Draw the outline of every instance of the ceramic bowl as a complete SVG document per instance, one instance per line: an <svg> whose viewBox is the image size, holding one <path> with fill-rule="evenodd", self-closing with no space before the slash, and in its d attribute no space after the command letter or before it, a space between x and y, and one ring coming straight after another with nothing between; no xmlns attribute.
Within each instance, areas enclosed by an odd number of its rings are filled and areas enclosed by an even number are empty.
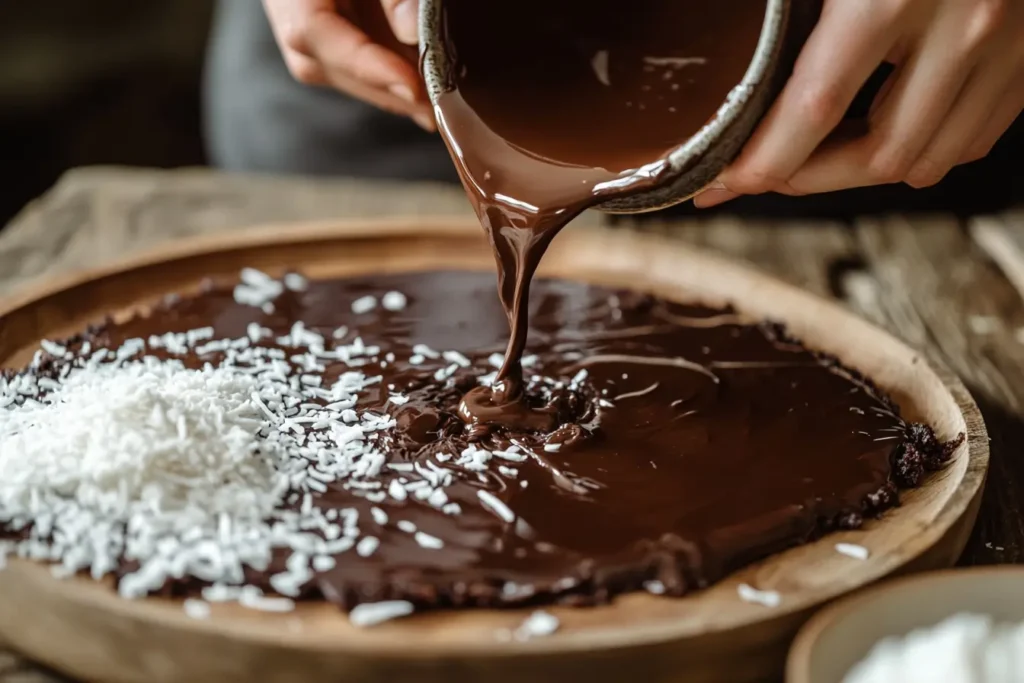
<svg viewBox="0 0 1024 683"><path fill-rule="evenodd" d="M791 71L798 53L820 15L822 0L768 0L766 14L758 46L742 82L732 91L715 116L705 127L685 143L670 152L668 159L671 170L664 185L640 193L623 195L595 207L608 213L636 213L652 211L683 202L701 191L735 158L780 91ZM445 41L440 38L443 0L420 0L421 67L430 99L434 104L443 91L450 62L447 58Z"/></svg>
<svg viewBox="0 0 1024 683"><path fill-rule="evenodd" d="M819 613L804 626L794 642L787 661L786 683L841 683L845 675L883 638L904 635L915 629L932 626L956 614L965 612L993 616L997 621L1024 622L1024 567L986 567L928 573L886 583L838 602Z"/></svg>

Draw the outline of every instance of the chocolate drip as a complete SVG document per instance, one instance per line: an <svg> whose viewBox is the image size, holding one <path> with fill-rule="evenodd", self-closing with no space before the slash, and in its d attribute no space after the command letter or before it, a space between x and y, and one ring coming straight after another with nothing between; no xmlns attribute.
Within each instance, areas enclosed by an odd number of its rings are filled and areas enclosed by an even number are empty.
<svg viewBox="0 0 1024 683"><path fill-rule="evenodd" d="M615 0L501 0L494 2L447 0L444 5L444 36L452 61L450 91L440 97L435 108L439 125L476 212L495 250L500 295L512 333L490 400L474 395L464 405L470 422L507 420L520 425L525 415L520 405L501 415L500 408L522 400L520 360L526 346L528 301L531 281L544 252L557 233L583 210L611 197L657 184L666 175L666 152L690 138L714 116L732 88L740 82L757 46L766 5L764 0L723 0L713 4L668 0L638 0L625 9Z"/></svg>

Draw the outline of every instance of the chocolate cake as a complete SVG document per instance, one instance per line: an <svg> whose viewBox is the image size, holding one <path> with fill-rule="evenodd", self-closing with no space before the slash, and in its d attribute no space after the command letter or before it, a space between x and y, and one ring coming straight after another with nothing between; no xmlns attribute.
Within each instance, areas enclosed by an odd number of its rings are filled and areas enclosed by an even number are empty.
<svg viewBox="0 0 1024 683"><path fill-rule="evenodd" d="M871 382L837 360L807 348L774 323L749 323L733 312L675 303L647 295L558 280L534 281L520 399L489 414L487 402L467 406L496 380L509 330L487 272L424 272L308 282L294 273L280 282L249 270L235 289L211 286L195 296L176 297L124 322L106 321L69 340L47 343L29 368L0 378L0 470L0 522L9 532L6 550L57 563L68 571L115 572L126 596L156 593L253 600L266 594L329 601L347 609L362 603L405 599L417 607L498 607L541 603L594 604L635 589L676 596L711 584L739 567L837 529L852 529L898 503L898 489L917 486L928 471L940 468L963 438L943 444L926 425L904 423L895 404ZM79 400L71 391L92 390L98 402L121 400L107 386L129 387L117 410L140 410L138 424L167 440L175 461L155 459L137 483L103 484L111 499L94 503L95 472L58 486L52 472L16 490L11 478L29 482L39 464L14 468L13 439L32 437L53 411ZM223 465L215 448L195 446L209 462L188 464L190 443L221 445L224 436L240 463ZM250 519L247 485L277 506L264 519ZM194 493L205 486L236 496L214 506ZM178 480L193 482L183 491L156 494L152 483ZM92 438L102 414L65 429ZM186 501L178 507L197 511L193 527L170 528L185 518L169 501ZM145 397L174 394L195 396L186 407ZM69 517L87 508L91 529ZM220 406L203 398L206 391L231 400ZM197 479L215 465L222 479ZM156 453L155 445L136 442L133 448Z"/></svg>

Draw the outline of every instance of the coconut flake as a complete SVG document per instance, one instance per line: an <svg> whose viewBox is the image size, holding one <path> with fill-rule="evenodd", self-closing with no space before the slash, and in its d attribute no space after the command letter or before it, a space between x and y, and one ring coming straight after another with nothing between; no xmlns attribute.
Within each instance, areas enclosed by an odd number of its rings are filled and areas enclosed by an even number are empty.
<svg viewBox="0 0 1024 683"><path fill-rule="evenodd" d="M360 528L357 509L319 509L318 494L341 488L370 502L409 500L455 516L463 511L444 492L463 467L481 478L493 471L515 478L517 471L492 459L521 463L528 458L517 446L493 453L473 445L457 456L436 454L437 463L454 460L460 469L448 469L429 462L391 462L377 444L382 431L395 428L394 416L359 409L361 392L382 380L359 369L381 358L381 348L365 344L356 330L340 329L328 337L298 321L281 337L254 320L238 339L217 338L211 326L127 341L116 349L93 349L86 343L74 354L57 342L45 344L50 355L59 358L57 380L28 373L0 383L0 526L13 525L29 535L24 541L0 541L0 567L8 552L53 562L54 575L71 576L84 570L99 578L114 571L127 556L139 567L121 578L117 589L125 597L140 597L160 589L168 579L194 578L207 584L199 604L237 601L253 609L286 612L316 574L337 567L337 556L354 548L361 557L374 554L381 541ZM246 268L234 293L239 303L269 310L284 291L304 291L309 282L294 273L279 280ZM471 363L460 351L436 351L419 343L411 351L423 361L444 361L438 372L446 379ZM283 549L287 567L268 578L276 598L245 584L249 569L264 571ZM512 510L492 493L480 490L479 504L509 524L517 520ZM405 521L396 523L423 548L443 549L444 542ZM177 356L193 351L203 356L203 369L188 369ZM340 361L350 367L327 384L324 379L327 364ZM379 527L389 523L388 514L374 506L369 514ZM377 299L365 296L352 306L372 311ZM407 398L390 387L390 402L400 406ZM381 307L397 311L395 292ZM162 360L146 354L159 348Z"/></svg>
<svg viewBox="0 0 1024 683"><path fill-rule="evenodd" d="M739 597L746 602L757 604L770 608L778 607L781 603L781 595L775 591L765 591L754 588L744 583L739 585L737 589Z"/></svg>
<svg viewBox="0 0 1024 683"><path fill-rule="evenodd" d="M528 640L534 638L551 636L560 628L560 622L558 618L551 614L541 610L533 612L514 632L514 637L518 640Z"/></svg>
<svg viewBox="0 0 1024 683"><path fill-rule="evenodd" d="M860 545L847 543L837 543L835 546L836 551L846 556L860 560L867 560L870 555L870 551L865 547Z"/></svg>
<svg viewBox="0 0 1024 683"><path fill-rule="evenodd" d="M283 279L283 284L288 290L296 292L305 291L308 287L308 281L305 277L298 273L287 273Z"/></svg>
<svg viewBox="0 0 1024 683"><path fill-rule="evenodd" d="M370 536L364 538L357 544L356 549L357 554L362 557L367 557L373 554L379 546L380 542L378 538Z"/></svg>
<svg viewBox="0 0 1024 683"><path fill-rule="evenodd" d="M478 496L482 504L493 512L500 518L507 523L511 523L515 521L516 517L513 511L502 501L491 493L482 489L478 490Z"/></svg>
<svg viewBox="0 0 1024 683"><path fill-rule="evenodd" d="M362 297L361 297L352 302L351 309L353 313L359 315L371 312L377 307L377 299L371 295L367 295Z"/></svg>
<svg viewBox="0 0 1024 683"><path fill-rule="evenodd" d="M211 608L208 602L195 599L186 599L183 604L183 609L186 615L190 618L198 620L204 620L210 618L211 614Z"/></svg>
<svg viewBox="0 0 1024 683"><path fill-rule="evenodd" d="M444 547L444 542L438 538L421 531L417 531L414 536L415 541L422 547L428 549L440 549Z"/></svg>
<svg viewBox="0 0 1024 683"><path fill-rule="evenodd" d="M374 626L384 622L410 615L414 612L414 605L408 601L397 600L360 604L349 612L349 620L352 625L362 628Z"/></svg>
<svg viewBox="0 0 1024 683"><path fill-rule="evenodd" d="M381 306L388 311L395 312L403 310L407 304L407 298L403 293L396 291L389 291L381 298Z"/></svg>
<svg viewBox="0 0 1024 683"><path fill-rule="evenodd" d="M294 611L295 606L294 601L288 598L274 597L264 596L261 591L252 587L245 587L253 590L243 590L238 601L241 606L258 611L282 613Z"/></svg>

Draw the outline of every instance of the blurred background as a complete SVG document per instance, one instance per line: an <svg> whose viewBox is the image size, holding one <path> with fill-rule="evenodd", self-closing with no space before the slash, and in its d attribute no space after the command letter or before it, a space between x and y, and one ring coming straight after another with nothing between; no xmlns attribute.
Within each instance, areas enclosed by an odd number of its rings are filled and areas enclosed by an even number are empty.
<svg viewBox="0 0 1024 683"><path fill-rule="evenodd" d="M201 88L204 56L215 0L47 0L43 2L0 1L0 227L25 204L48 189L65 170L78 166L108 163L162 168L205 164L201 125ZM957 169L945 184L916 193L903 186L854 191L843 204L862 213L898 211L952 211L962 214L996 211L1024 197L1024 127L1021 121L1000 145L983 167L974 165ZM754 206L757 213L780 215L836 215L835 205L821 198L786 199L766 196ZM865 110L881 81L869 88L854 109ZM747 199L730 205L742 207Z"/></svg>
<svg viewBox="0 0 1024 683"><path fill-rule="evenodd" d="M200 126L200 88L203 60L214 0L46 0L42 2L1 1L0 6L0 226L8 220L28 201L46 191L67 168L92 164L120 164L168 167L205 163Z"/></svg>

